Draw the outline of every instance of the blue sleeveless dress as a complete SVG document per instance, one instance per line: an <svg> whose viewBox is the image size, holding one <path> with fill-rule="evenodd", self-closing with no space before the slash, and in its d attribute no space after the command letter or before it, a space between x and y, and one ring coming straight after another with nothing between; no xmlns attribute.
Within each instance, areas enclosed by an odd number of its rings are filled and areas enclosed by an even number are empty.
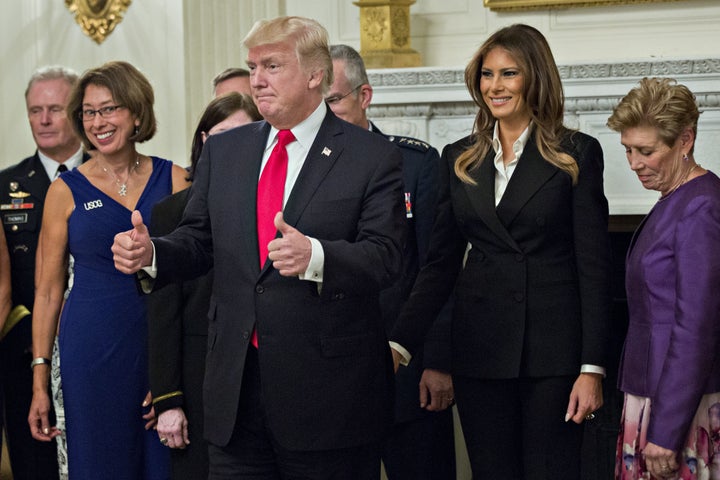
<svg viewBox="0 0 720 480"><path fill-rule="evenodd" d="M142 403L148 390L147 327L145 299L138 289L134 276L122 274L115 269L111 249L115 234L131 229L131 212L91 184L84 175L76 169L61 176L72 192L75 207L68 221L68 246L74 258L74 284L61 314L59 337L61 376L65 411L69 480L99 479L130 480L164 480L169 478L169 449L161 445L154 430L145 431L142 415L150 409L143 408ZM142 214L145 224L150 224L151 206L172 192L172 162L152 156L153 171L136 207Z"/></svg>

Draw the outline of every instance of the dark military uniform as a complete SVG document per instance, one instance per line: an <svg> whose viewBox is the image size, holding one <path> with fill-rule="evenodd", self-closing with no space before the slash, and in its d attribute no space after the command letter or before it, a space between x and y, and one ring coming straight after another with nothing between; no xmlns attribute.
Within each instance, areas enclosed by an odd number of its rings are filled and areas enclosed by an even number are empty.
<svg viewBox="0 0 720 480"><path fill-rule="evenodd" d="M12 296L13 309L4 328L5 335L0 341L0 405L4 402L4 414L9 453L14 479L51 480L58 477L58 470L55 442L41 442L32 438L27 420L32 397L32 372L29 365L32 360L31 311L33 307L35 260L45 198L50 181L37 153L0 172L0 213L5 231L11 264ZM0 414L0 426L3 418Z"/></svg>
<svg viewBox="0 0 720 480"><path fill-rule="evenodd" d="M445 311L427 337L424 351L415 355L408 367L399 369L396 378L395 423L383 452L383 459L389 480L443 480L456 477L452 409L441 412L429 412L419 407L419 391L418 386L423 371L426 367L450 372L450 315ZM437 198L440 158L437 150L425 142L410 137L385 135L372 123L372 130L384 136L401 149L403 156L403 170L404 198L407 233L403 249L404 263L399 280L391 287L381 292L381 304L386 330L389 334L404 304L408 298L420 268L425 264L430 240Z"/></svg>

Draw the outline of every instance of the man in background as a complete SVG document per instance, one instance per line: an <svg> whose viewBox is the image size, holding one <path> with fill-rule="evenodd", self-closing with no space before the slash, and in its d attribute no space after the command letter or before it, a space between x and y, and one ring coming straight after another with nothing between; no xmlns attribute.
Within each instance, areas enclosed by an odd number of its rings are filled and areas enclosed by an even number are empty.
<svg viewBox="0 0 720 480"><path fill-rule="evenodd" d="M396 392L394 425L383 449L382 457L389 480L443 480L455 478L455 458L452 411L453 392L449 361L449 316L443 315L428 337L423 354L416 355L407 367L400 368L396 376ZM381 293L381 308L388 335L403 305L407 300L419 270L425 264L435 211L440 160L437 150L423 141L403 136L385 136L367 117L367 109L371 102L373 91L368 79L363 60L357 51L346 45L332 45L330 49L333 65L334 80L325 101L338 117L383 136L400 148L403 155L403 170L406 240L403 250L404 262L400 278L394 285Z"/></svg>
<svg viewBox="0 0 720 480"><path fill-rule="evenodd" d="M224 70L215 76L213 80L214 97L233 91L243 94L251 95L250 77L250 73L247 69L232 67Z"/></svg>
<svg viewBox="0 0 720 480"><path fill-rule="evenodd" d="M31 130L37 149L34 155L0 172L0 208L11 264L12 298L13 308L4 327L0 341L0 399L4 412L0 416L0 423L4 416L9 455L14 478L25 480L45 480L58 478L58 467L55 442L41 442L33 439L27 426L27 418L32 397L32 334L31 330L34 295L35 259L45 196L51 182L63 171L70 170L82 163L84 156L79 139L74 134L66 114L66 107L69 93L77 79L77 73L63 67L42 67L31 76L25 93L27 112Z"/></svg>

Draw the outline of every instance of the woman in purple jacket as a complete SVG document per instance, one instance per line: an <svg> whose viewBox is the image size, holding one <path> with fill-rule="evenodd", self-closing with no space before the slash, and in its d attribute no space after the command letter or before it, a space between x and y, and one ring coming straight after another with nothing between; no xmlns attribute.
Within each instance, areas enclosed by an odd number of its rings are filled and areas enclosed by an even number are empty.
<svg viewBox="0 0 720 480"><path fill-rule="evenodd" d="M620 133L630 167L645 188L661 192L659 199L636 231L627 256L626 288L630 319L620 371L619 387L626 394L617 452L616 479L691 479L720 478L720 447L717 416L720 406L720 211L720 178L697 164L693 155L699 113L693 94L685 87L669 79L645 78L621 100L608 121L608 127Z"/></svg>

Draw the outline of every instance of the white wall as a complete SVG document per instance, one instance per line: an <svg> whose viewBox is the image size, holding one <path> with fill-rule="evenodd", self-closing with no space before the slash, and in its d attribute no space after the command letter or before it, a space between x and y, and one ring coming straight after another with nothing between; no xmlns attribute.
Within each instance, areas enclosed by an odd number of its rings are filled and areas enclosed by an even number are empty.
<svg viewBox="0 0 720 480"><path fill-rule="evenodd" d="M186 102L184 77L185 61L182 51L183 39L183 22L182 11L176 0L135 1L113 33L100 46L85 36L62 1L34 0L11 1L3 0L3 13L0 19L0 106L4 123L0 136L0 166L10 165L33 153L35 148L25 114L24 93L28 78L37 67L52 64L62 64L80 72L110 60L123 60L131 62L149 78L155 90L159 128L156 137L148 143L139 146L140 152L159 155L186 164L185 118Z"/></svg>

